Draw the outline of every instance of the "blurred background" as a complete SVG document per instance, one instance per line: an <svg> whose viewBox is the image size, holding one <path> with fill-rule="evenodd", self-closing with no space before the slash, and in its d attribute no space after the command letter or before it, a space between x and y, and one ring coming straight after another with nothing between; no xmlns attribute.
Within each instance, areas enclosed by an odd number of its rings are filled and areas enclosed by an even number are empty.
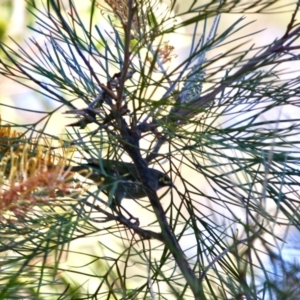
<svg viewBox="0 0 300 300"><path fill-rule="evenodd" d="M46 112L58 108L57 103L35 91L0 74L0 113L2 120L2 124L8 123L15 124L30 124L42 119ZM0 41L14 49L29 47L28 40L36 37L34 31L30 30L30 26L35 27L35 17L29 13L26 1L22 0L0 0ZM245 24L251 23L236 35L246 36L256 32L256 34L249 36L249 42L243 47L241 47L241 51L251 47L254 43L257 46L266 45L277 38L283 35L290 20L293 7L288 5L295 1L283 0L275 5L281 13L276 13L277 9L267 14L245 14ZM189 55L188 51L192 33L191 28L187 27L176 34L172 34L169 38L169 43L175 47L174 53L177 54L172 63L175 65L182 61ZM65 125L71 123L70 119L63 115L63 111L58 109L52 116L46 128L46 132L50 132L59 136L66 133ZM89 1L73 0L76 6L81 15L81 18L88 21L89 17L91 2ZM274 116L265 116L272 118L293 118L293 114L299 115L299 111L285 107L283 110L274 110ZM231 13L222 15L220 28L228 27L243 15ZM84 248L90 250L95 241L94 238L90 240L86 239L83 245L80 239L72 243L72 247L80 247L82 252ZM174 8L174 14L180 14L192 0L179 0ZM293 61L292 63L285 63L284 66L287 76L294 72L299 72L300 66ZM183 175L190 178L191 183L199 186L199 178L190 175L188 169L182 168ZM94 17L98 18L98 27L107 29L107 25L99 10ZM226 51L226 45L223 50L219 48L211 52L209 55L213 56ZM290 258L293 259L298 256L298 252L294 253L289 252ZM111 238L107 235L102 237L102 243L106 243L103 239L107 239L108 244ZM42 7L42 1L35 1L36 5ZM5 59L3 53L0 51L0 59ZM226 65L226 59L223 59L219 62ZM105 2L99 0L99 5L105 5ZM227 47L232 48L234 44L229 44ZM203 189L210 188L203 185ZM89 285L92 285L92 281L89 281ZM295 239L292 235L290 239ZM241 43L237 40L236 44ZM71 258L69 257L68 266ZM76 255L73 260L76 261ZM80 261L80 265L84 262Z"/></svg>
<svg viewBox="0 0 300 300"><path fill-rule="evenodd" d="M0 74L0 110L3 121L15 122L18 124L26 124L31 123L42 118L42 112L51 110L56 106L55 102L45 98L27 87L6 78ZM35 17L29 13L26 1L20 0L0 0L0 41L8 45L14 49L18 48L18 44L26 49L28 40L36 35L29 28L29 26L35 26ZM245 14L245 23L254 22L243 29L242 34L246 35L257 31L256 35L249 37L249 42L246 48L254 44L258 46L267 44L283 34L290 19L291 13L293 6L289 6L295 1L289 0L283 0L276 3L277 10L275 9L267 14ZM191 29L187 27L185 31L181 30L177 35L172 35L169 43L175 47L174 53L178 56L173 62L176 64L188 56L188 48L190 41ZM59 113L53 115L48 127L59 134L64 133L64 126L71 122ZM74 2L83 19L88 20L91 3L90 1L85 1L75 0ZM243 15L240 14L224 14L221 18L221 24L220 28L228 26ZM174 13L180 13L184 11L188 4L192 3L192 0L179 0L175 6ZM99 11L94 16L100 20L98 26L105 28L107 26ZM296 63L286 64L286 70L294 71L298 71L299 67ZM36 6L42 8L42 1L35 1ZM26 111L28 107L40 112L41 113ZM99 5L105 5L104 1L99 0ZM0 52L1 60L4 54ZM217 51L222 52L222 49L218 48ZM228 48L234 45L229 43ZM275 13L278 11L285 11L281 13ZM223 59L221 63L226 63ZM19 111L18 108L24 108ZM210 55L214 55L213 51Z"/></svg>

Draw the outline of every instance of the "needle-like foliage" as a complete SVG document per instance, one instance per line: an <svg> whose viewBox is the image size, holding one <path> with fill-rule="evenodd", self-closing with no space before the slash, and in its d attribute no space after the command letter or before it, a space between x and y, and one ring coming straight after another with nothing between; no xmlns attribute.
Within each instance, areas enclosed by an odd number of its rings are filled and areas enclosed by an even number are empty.
<svg viewBox="0 0 300 300"><path fill-rule="evenodd" d="M185 5L179 1L121 0L91 1L88 19L82 16L75 1L49 0L31 1L27 4L36 21L30 28L32 35L25 43L0 44L3 55L0 64L0 74L29 87L50 103L46 112L27 106L23 111L44 115L37 121L14 125L7 116L2 115L0 134L0 210L1 254L0 299L290 299L299 299L299 265L287 257L297 257L300 226L299 201L299 132L300 120L293 111L299 107L300 77L286 68L290 64L299 64L299 47L300 26L296 21L299 3L281 6L278 1L210 1L207 5L198 0ZM279 13L290 10L290 20L283 34L264 46L257 46L251 42L257 32L245 35L244 31L254 24L247 14ZM51 133L51 120L59 114L61 119L72 118L59 137ZM158 189L153 177L152 167L163 172L173 183L159 182L166 188ZM243 13L226 27L220 25L224 15ZM115 203L121 185L131 187L126 192L121 203ZM90 166L83 171L77 166ZM107 168L107 160L114 162Z"/></svg>

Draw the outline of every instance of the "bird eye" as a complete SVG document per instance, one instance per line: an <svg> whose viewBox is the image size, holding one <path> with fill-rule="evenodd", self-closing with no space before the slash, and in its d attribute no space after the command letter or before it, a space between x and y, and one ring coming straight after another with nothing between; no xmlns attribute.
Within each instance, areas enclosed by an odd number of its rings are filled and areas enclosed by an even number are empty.
<svg viewBox="0 0 300 300"><path fill-rule="evenodd" d="M159 180L161 184L166 185L172 185L172 183L168 177L162 176Z"/></svg>

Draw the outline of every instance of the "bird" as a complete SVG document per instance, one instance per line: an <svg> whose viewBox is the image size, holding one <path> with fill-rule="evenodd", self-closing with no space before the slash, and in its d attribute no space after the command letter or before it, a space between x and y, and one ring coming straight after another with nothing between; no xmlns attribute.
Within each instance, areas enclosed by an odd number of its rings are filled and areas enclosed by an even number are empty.
<svg viewBox="0 0 300 300"><path fill-rule="evenodd" d="M148 195L142 183L140 182L137 170L134 164L110 159L87 159L87 162L77 166L65 167L67 169L71 172L76 172L85 178L90 179L104 191L105 191L109 199L108 206L112 208L121 205L122 198L133 199L139 199ZM149 169L149 176L150 184L155 191L168 186L172 188L173 184L170 178L164 173L155 169Z"/></svg>

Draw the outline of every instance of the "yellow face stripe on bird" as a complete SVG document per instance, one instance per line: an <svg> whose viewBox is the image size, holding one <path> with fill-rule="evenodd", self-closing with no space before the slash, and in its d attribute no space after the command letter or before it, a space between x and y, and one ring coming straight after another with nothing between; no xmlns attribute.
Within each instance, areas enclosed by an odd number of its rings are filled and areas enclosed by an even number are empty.
<svg viewBox="0 0 300 300"><path fill-rule="evenodd" d="M159 180L162 185L169 186L173 186L173 183L172 182L167 176L163 175L163 176L159 178Z"/></svg>

